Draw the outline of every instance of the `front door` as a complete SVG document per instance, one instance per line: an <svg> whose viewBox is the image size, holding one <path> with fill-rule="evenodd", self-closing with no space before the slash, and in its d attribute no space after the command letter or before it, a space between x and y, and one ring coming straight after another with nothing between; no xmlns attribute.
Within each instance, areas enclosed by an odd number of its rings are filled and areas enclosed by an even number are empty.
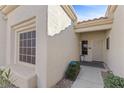
<svg viewBox="0 0 124 93"><path fill-rule="evenodd" d="M101 40L82 40L81 43L81 61L85 61L89 62L96 61L102 61L102 54L103 50L102 52L103 46L103 41Z"/></svg>
<svg viewBox="0 0 124 93"><path fill-rule="evenodd" d="M81 61L86 61L91 62L92 60L92 42L89 40L82 40L81 43Z"/></svg>
<svg viewBox="0 0 124 93"><path fill-rule="evenodd" d="M103 47L102 49L103 45L103 41L101 40L95 40L93 41L92 52L92 60L95 61L102 61L102 51Z"/></svg>

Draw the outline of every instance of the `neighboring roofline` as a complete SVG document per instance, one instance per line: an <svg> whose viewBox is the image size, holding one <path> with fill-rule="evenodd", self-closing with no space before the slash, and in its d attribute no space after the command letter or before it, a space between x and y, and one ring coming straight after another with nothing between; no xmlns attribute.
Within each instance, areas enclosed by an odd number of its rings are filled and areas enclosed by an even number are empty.
<svg viewBox="0 0 124 93"><path fill-rule="evenodd" d="M113 15L117 7L117 5L109 5L106 12L105 16L109 17L113 17Z"/></svg>
<svg viewBox="0 0 124 93"><path fill-rule="evenodd" d="M3 14L7 15L8 14L18 7L20 5L2 5L0 6L0 10Z"/></svg>
<svg viewBox="0 0 124 93"><path fill-rule="evenodd" d="M107 24L112 24L113 23L113 19L111 18L106 17L102 17L98 19L96 19L96 18L92 20L85 21L79 22L75 25L75 29L81 28L85 28L89 27L102 25Z"/></svg>
<svg viewBox="0 0 124 93"><path fill-rule="evenodd" d="M77 17L72 6L70 5L61 5L61 6L66 13L73 22L77 22Z"/></svg>
<svg viewBox="0 0 124 93"><path fill-rule="evenodd" d="M76 29L81 28L85 28L89 27L102 25L107 24L112 24L113 22L113 16L115 11L117 7L117 5L109 5L106 12L105 17L95 18L91 20L84 21L78 22L75 26Z"/></svg>

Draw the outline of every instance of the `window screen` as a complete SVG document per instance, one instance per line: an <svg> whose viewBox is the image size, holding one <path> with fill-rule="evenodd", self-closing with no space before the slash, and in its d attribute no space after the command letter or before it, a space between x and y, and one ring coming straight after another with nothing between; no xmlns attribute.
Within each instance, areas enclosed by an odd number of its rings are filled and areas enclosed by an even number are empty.
<svg viewBox="0 0 124 93"><path fill-rule="evenodd" d="M31 31L29 32L20 33L19 36L19 60L20 62L24 62L32 64L35 64L36 55L35 57L36 53L36 31Z"/></svg>

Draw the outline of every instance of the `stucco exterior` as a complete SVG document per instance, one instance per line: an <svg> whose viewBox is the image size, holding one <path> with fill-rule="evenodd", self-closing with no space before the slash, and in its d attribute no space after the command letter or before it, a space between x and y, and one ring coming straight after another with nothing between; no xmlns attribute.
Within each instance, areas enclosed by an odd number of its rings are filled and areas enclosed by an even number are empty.
<svg viewBox="0 0 124 93"><path fill-rule="evenodd" d="M99 30L95 33L94 37L93 35L94 38L91 37L93 36L91 36L90 36L91 32L93 33L93 32L95 28L94 28L95 26L91 27L93 28L88 27L86 28L82 26L85 26L85 23L91 23L89 22L84 22L84 25L82 25L80 30L79 32L76 28L76 33L77 31L80 35L82 33L81 38L80 40L84 39L88 39L88 41L90 37L91 38L91 40L95 40L93 39L95 38L99 39L102 37L103 37L103 50L102 55L103 53L102 58L103 62L105 62L113 73L116 75L121 76L119 77L124 77L124 66L123 62L124 60L124 56L123 58L124 53L123 49L124 45L123 40L124 40L123 35L124 33L123 28L124 30L123 26L124 22L123 23L124 17L122 16L124 11L124 6L120 5L118 6L109 6L109 7L106 13L106 17L109 19L112 19L113 21L111 25L110 29L106 29L106 32L105 30L103 36L97 35L98 32L102 32L102 30L99 31ZM106 49L106 40L109 36L110 40L110 48L108 49ZM92 22L94 22L95 19L91 21ZM87 34L83 33L83 32L87 32ZM88 58L86 59L90 59L92 58Z"/></svg>
<svg viewBox="0 0 124 93"><path fill-rule="evenodd" d="M47 83L48 87L50 87L54 85L64 76L66 68L67 68L69 62L73 60L79 60L79 39L78 35L74 32L73 27L74 24L71 21L68 16L60 6L49 6L47 7L51 9L47 9L51 11L49 12L48 10L48 32L52 32L56 35L52 36L48 34L47 39ZM55 15L58 13L59 13L59 16ZM52 14L52 19L51 17ZM53 31L58 31L56 32Z"/></svg>
<svg viewBox="0 0 124 93"><path fill-rule="evenodd" d="M36 70L33 72L37 74L37 85L38 83L37 87L46 87L47 78L46 75L47 75L46 68L47 64L46 59L46 48L47 44L46 42L47 26L47 6L21 6L19 7L9 14L7 16L7 32L6 37L7 43L6 41L7 46L6 51L6 62L8 65L12 65L17 63L15 59L16 53L15 55L16 43L16 31L12 31L12 26L13 26L23 21L35 16L36 18L36 35L37 33L36 42L36 63L34 67L32 68Z"/></svg>
<svg viewBox="0 0 124 93"><path fill-rule="evenodd" d="M5 63L6 59L5 57L6 51L6 42L5 44L6 40L6 20L4 15L0 12L0 66L7 64Z"/></svg>
<svg viewBox="0 0 124 93"><path fill-rule="evenodd" d="M2 24L0 30L1 28L1 36L2 34L0 41L1 43L5 42L4 44L0 46L1 49L3 53L0 54L0 58L1 62L0 65L3 65L2 61L3 62L4 62L6 66L10 67L13 71L14 76L18 78L15 84L19 85L19 87L28 87L28 81L29 82L32 78L32 83L33 81L36 85L36 80L37 82L37 86L35 85L37 87L51 87L55 85L64 75L64 74L69 62L72 60L79 60L79 47L78 36L73 30L73 26L74 24L67 14L65 12L61 6L19 6L10 13L6 15L5 20L3 15L0 15L0 20L1 20L0 24ZM32 66L27 64L23 64L18 62L18 53L17 55L18 48L17 50L18 42L17 44L18 40L17 33L25 30L23 29L28 27L26 26L31 26L34 25L33 31L34 30L36 30L36 64ZM29 77L26 78L25 74L30 72L30 80L28 80ZM33 85L30 85L29 87L33 87ZM34 21L34 23L32 24L31 23ZM26 68L25 69L25 70L22 69ZM30 20L31 22L28 21ZM21 83L24 82L26 83Z"/></svg>
<svg viewBox="0 0 124 93"><path fill-rule="evenodd" d="M28 82L29 82L26 77L26 73L30 73L29 77L32 82L36 84L36 87L52 87L60 80L61 80L64 75L67 68L69 62L73 60L74 60L78 61L80 56L81 48L80 42L83 40L88 40L89 44L88 56L86 57L87 61L91 61L96 60L105 62L113 72L113 73L122 77L124 77L124 56L123 58L124 52L124 42L123 44L124 39L123 22L124 18L123 16L124 10L124 6L118 6L113 16L109 19L108 18L104 19L104 25L100 26L97 27L98 22L94 27L94 23L93 22L91 27L84 27L82 26L87 26L88 22L87 23L87 24L84 23L80 25L78 24L77 26L76 20L77 20L75 16L68 6L42 6L44 5L38 6L26 6L22 5L11 11L6 14L0 12L0 51L1 49L0 56L0 66L7 66L12 67L13 70L20 76L21 82L17 82L22 87L26 85L27 88L28 86ZM32 66L28 65L20 64L18 64L17 56L19 56L15 53L17 52L17 43L18 39L17 34L18 30L16 26L17 24L21 24L22 25L21 23L28 22L29 18L30 19L34 21L30 26L35 26L31 29L36 30L36 64ZM106 50L106 40L109 36L110 38L110 49ZM21 84L22 81L27 83L25 85ZM101 24L100 18L96 20ZM76 28L76 27L80 26L80 30ZM30 76L34 76L31 79ZM28 26L26 25L27 28L29 25L28 23ZM26 70L21 70L24 69Z"/></svg>
<svg viewBox="0 0 124 93"><path fill-rule="evenodd" d="M124 46L124 30L123 32L124 26L123 28L124 20L123 22L124 18L124 15L123 17L124 11L124 6L120 6L122 5L118 6L114 14L114 20L113 22L112 29L106 33L106 38L109 37L110 37L110 49L105 51L106 55L105 53L106 59L106 61L105 61L113 72L113 73L122 77L124 77L124 56L123 58L124 52L124 48L123 50Z"/></svg>

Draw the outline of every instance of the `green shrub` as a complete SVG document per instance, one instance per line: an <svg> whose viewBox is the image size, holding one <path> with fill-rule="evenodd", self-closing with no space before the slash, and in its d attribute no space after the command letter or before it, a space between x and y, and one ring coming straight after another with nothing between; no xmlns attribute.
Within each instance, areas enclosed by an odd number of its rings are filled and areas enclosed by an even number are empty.
<svg viewBox="0 0 124 93"><path fill-rule="evenodd" d="M0 69L0 87L3 88L11 87L12 83L11 82L11 70L9 69Z"/></svg>
<svg viewBox="0 0 124 93"><path fill-rule="evenodd" d="M111 73L110 72L104 80L105 88L124 88L124 78L119 77L114 75Z"/></svg>
<svg viewBox="0 0 124 93"><path fill-rule="evenodd" d="M74 81L76 78L80 70L80 63L77 61L71 61L67 69L66 74L66 78L67 78Z"/></svg>

